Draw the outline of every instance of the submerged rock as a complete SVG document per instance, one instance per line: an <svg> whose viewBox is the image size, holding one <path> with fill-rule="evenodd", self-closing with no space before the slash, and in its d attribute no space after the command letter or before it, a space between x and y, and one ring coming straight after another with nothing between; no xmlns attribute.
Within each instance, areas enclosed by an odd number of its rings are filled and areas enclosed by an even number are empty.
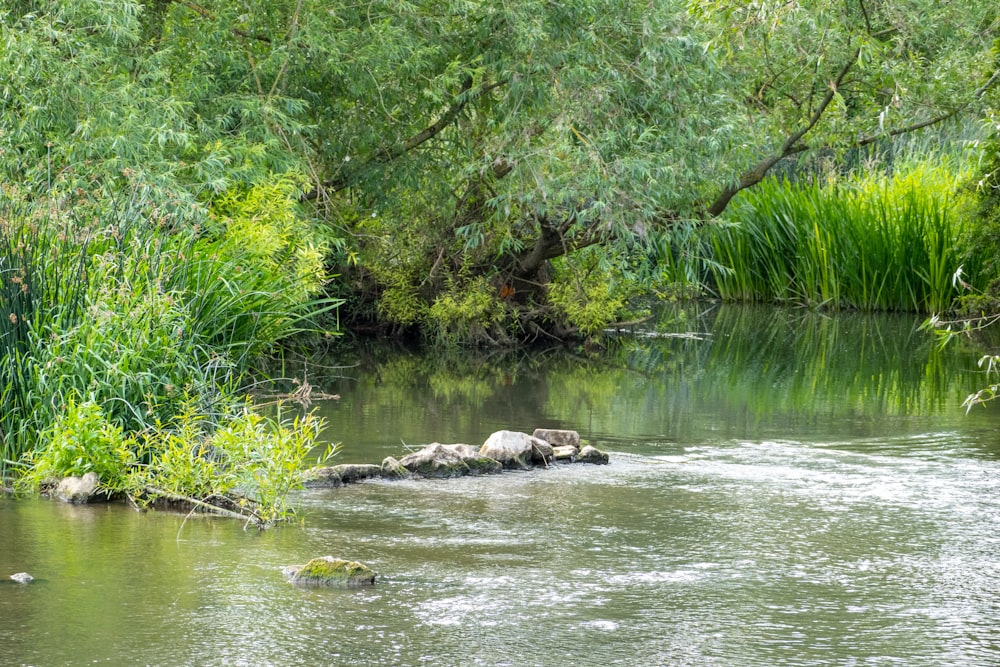
<svg viewBox="0 0 1000 667"><path fill-rule="evenodd" d="M576 462L595 464L609 464L609 458L608 454L589 445L585 445L576 458Z"/></svg>
<svg viewBox="0 0 1000 667"><path fill-rule="evenodd" d="M544 461L552 458L552 450L548 443L525 433L505 430L493 432L480 449L480 455L499 461L504 468L515 468L530 469L533 461Z"/></svg>
<svg viewBox="0 0 1000 667"><path fill-rule="evenodd" d="M539 428L534 430L532 435L537 438L544 440L554 447L560 447L571 446L579 449L581 440L578 432L574 430L550 429L543 429Z"/></svg>
<svg viewBox="0 0 1000 667"><path fill-rule="evenodd" d="M21 584L25 584L29 583L34 580L33 576L26 572L20 572L12 575L11 574L9 578L14 581Z"/></svg>
<svg viewBox="0 0 1000 667"><path fill-rule="evenodd" d="M62 479L55 488L53 495L60 500L68 503L81 504L90 502L96 495L99 483L99 476L94 472L89 472L81 477L70 476Z"/></svg>
<svg viewBox="0 0 1000 667"><path fill-rule="evenodd" d="M282 571L292 584L303 586L358 587L374 585L377 574L367 566L359 562L333 558L331 555L310 560L304 566L288 566Z"/></svg>

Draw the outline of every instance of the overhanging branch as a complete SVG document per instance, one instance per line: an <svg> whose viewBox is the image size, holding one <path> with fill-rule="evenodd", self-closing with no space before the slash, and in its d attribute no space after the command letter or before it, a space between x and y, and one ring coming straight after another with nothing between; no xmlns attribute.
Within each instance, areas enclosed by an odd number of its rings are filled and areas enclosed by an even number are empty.
<svg viewBox="0 0 1000 667"><path fill-rule="evenodd" d="M857 60L859 53L857 49L850 60L841 68L820 105L810 118L806 125L788 137L778 152L764 159L741 176L739 182L726 187L707 210L709 217L716 217L722 213L737 193L759 183L776 163L782 159L815 148L799 142L818 122L833 99L846 74ZM851 143L852 148L866 146L885 138L898 136L923 129L938 124L965 112L977 102L981 100L990 89L1000 81L1000 70L996 70L986 82L974 91L970 101L932 118L889 130L878 134L862 137Z"/></svg>
<svg viewBox="0 0 1000 667"><path fill-rule="evenodd" d="M455 96L453 102L435 122L403 141L392 146L377 149L368 157L359 161L349 172L340 174L333 178L324 182L303 195L300 199L305 202L319 198L321 194L339 191L349 187L359 175L371 167L380 164L386 164L402 156L434 138L456 120L468 103L506 84L506 80L488 84L484 84L473 90L471 76L465 79L460 90Z"/></svg>
<svg viewBox="0 0 1000 667"><path fill-rule="evenodd" d="M859 57L860 51L855 49L851 56L844 64L830 83L829 88L818 106L805 124L786 138L778 152L760 161L751 169L741 175L739 181L726 187L706 211L710 217L716 217L722 213L737 193L759 183L773 166L783 158L808 150L808 147L799 143L802 138L815 127L837 94L838 88Z"/></svg>

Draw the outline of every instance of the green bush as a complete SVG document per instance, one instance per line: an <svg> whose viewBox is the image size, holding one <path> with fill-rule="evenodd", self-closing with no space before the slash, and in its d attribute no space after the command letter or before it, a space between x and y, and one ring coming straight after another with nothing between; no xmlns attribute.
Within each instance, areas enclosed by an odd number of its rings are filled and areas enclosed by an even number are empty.
<svg viewBox="0 0 1000 667"><path fill-rule="evenodd" d="M47 480L71 476L82 476L90 472L97 473L102 487L112 492L124 491L128 487L127 476L136 462L134 441L124 435L122 429L108 420L99 406L91 401L78 402L70 400L52 423L38 435L43 447L28 454L26 461L30 466L30 471L18 480L21 487L34 489Z"/></svg>
<svg viewBox="0 0 1000 667"><path fill-rule="evenodd" d="M314 297L326 279L321 260L323 242L313 242L293 207L297 189L280 178L275 183L223 201L213 229L188 229L160 212L141 187L125 197L75 195L33 202L22 193L6 188L0 201L0 321L0 419L3 467L15 464L24 473L20 488L35 488L43 478L97 471L105 489L153 499L158 491L190 499L244 497L250 513L263 524L285 514L284 497L320 427L314 419L285 423L254 416L241 391L253 362L282 339L309 327L309 317L336 307L336 301ZM204 454L222 450L225 464Z"/></svg>

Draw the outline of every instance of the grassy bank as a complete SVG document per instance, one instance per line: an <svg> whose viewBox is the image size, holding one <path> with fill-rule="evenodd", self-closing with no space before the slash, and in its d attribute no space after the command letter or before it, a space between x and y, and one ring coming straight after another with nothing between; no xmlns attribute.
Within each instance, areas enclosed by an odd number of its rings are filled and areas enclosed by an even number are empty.
<svg viewBox="0 0 1000 667"><path fill-rule="evenodd" d="M244 391L253 362L279 341L310 326L309 318L337 305L315 297L325 280L322 264L324 249L311 241L291 211L297 191L293 184L280 181L221 199L210 208L203 227L182 226L156 206L141 186L124 195L75 193L37 198L9 187L0 194L0 342L0 465L24 490L35 490L51 478L97 471L106 492L127 494L140 505L161 496L222 499L264 524L285 513L284 495L296 482L298 468L321 427L312 417L299 420L265 419L254 413Z"/></svg>

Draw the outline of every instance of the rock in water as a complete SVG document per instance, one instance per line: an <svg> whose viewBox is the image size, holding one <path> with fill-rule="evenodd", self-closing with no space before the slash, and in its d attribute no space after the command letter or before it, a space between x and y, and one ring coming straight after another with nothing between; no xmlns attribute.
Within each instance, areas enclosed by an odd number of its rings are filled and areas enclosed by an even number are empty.
<svg viewBox="0 0 1000 667"><path fill-rule="evenodd" d="M534 437L544 440L554 447L560 447L571 446L579 449L580 445L580 436L578 432L574 430L548 429L535 429L533 433Z"/></svg>
<svg viewBox="0 0 1000 667"><path fill-rule="evenodd" d="M362 481L379 477L381 473L381 466L373 464L340 464L333 467L345 484Z"/></svg>
<svg viewBox="0 0 1000 667"><path fill-rule="evenodd" d="M405 468L395 457L390 456L382 460L381 467L381 472L380 477L385 480L398 480L410 478L410 471Z"/></svg>
<svg viewBox="0 0 1000 667"><path fill-rule="evenodd" d="M432 443L418 451L408 455L399 461L402 466L415 475L430 478L445 478L469 475L496 473L502 471L502 465L497 461L481 455L479 449L469 445Z"/></svg>
<svg viewBox="0 0 1000 667"><path fill-rule="evenodd" d="M20 572L9 576L9 578L14 581L21 584L26 584L31 582L35 578L27 572Z"/></svg>
<svg viewBox="0 0 1000 667"><path fill-rule="evenodd" d="M499 461L506 468L519 468L526 469L531 468L533 460L541 461L552 457L551 447L544 441L524 433L502 430L493 433L480 448L480 455Z"/></svg>
<svg viewBox="0 0 1000 667"><path fill-rule="evenodd" d="M361 563L325 556L311 560L303 566L287 566L283 571L292 584L302 586L357 587L374 585L377 574L367 566Z"/></svg>
<svg viewBox="0 0 1000 667"><path fill-rule="evenodd" d="M609 464L609 458L608 454L589 445L587 445L580 451L576 459L577 462L595 464Z"/></svg>
<svg viewBox="0 0 1000 667"><path fill-rule="evenodd" d="M99 482L99 478L97 474L93 472L89 472L81 477L66 477L60 481L54 492L55 497L65 502L79 504L88 503L96 493Z"/></svg>
<svg viewBox="0 0 1000 667"><path fill-rule="evenodd" d="M311 468L303 473L303 485L307 488L335 488L343 486L344 483L339 473L332 467L324 467Z"/></svg>
<svg viewBox="0 0 1000 667"><path fill-rule="evenodd" d="M569 446L555 446L553 449L553 456L555 461L560 462L573 462L579 451L577 447Z"/></svg>

